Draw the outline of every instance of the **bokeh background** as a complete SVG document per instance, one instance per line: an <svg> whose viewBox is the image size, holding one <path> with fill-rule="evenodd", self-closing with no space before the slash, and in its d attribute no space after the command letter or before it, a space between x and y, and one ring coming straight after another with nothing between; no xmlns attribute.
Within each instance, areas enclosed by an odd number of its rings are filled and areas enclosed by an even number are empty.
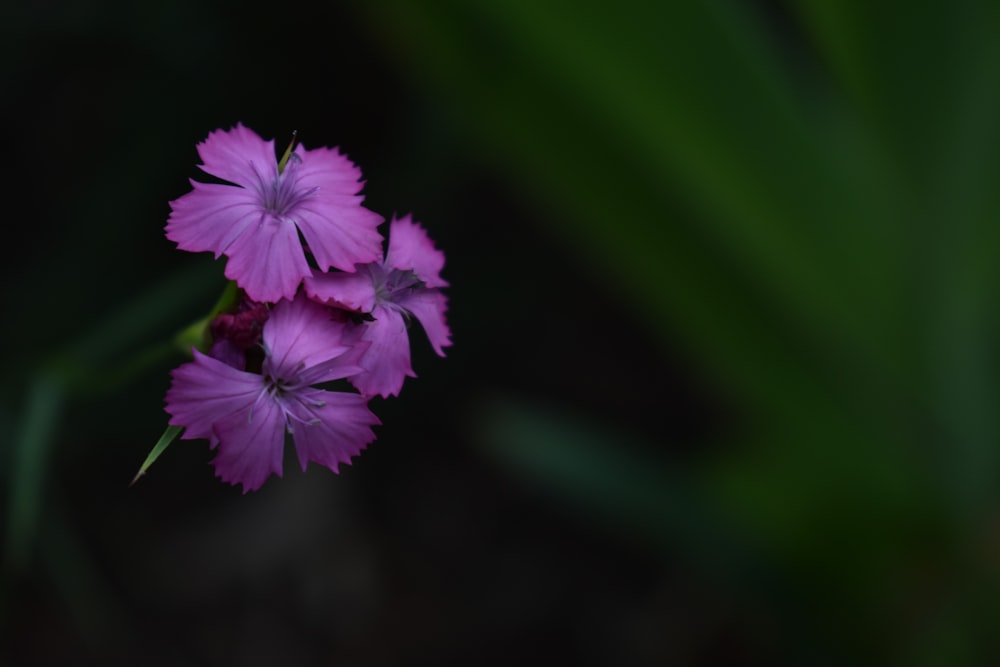
<svg viewBox="0 0 1000 667"><path fill-rule="evenodd" d="M996 661L1000 556L1000 195L1000 8L985 2L769 0L605 3L524 0L354 3L24 0L0 8L3 211L3 382L0 391L0 485L3 561L0 589L0 664L677 665L790 664L973 665ZM168 345L175 332L207 311L224 285L221 262L176 251L162 234L169 206L197 175L195 146L209 131L241 121L282 146L294 129L307 147L338 145L364 169L368 206L384 215L412 212L446 253L454 347L439 360L417 331L413 347L417 374L398 399L373 403L383 422L376 442L340 474L286 464L285 476L246 496L214 478L206 442L177 442L132 489L127 484L166 424L161 402L171 368L184 360Z"/></svg>

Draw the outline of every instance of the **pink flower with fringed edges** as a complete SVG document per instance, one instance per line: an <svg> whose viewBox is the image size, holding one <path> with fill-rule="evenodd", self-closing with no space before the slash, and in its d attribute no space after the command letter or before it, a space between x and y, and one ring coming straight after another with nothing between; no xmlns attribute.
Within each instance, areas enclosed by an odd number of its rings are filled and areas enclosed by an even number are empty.
<svg viewBox="0 0 1000 667"><path fill-rule="evenodd" d="M449 284L439 276L445 262L444 253L436 249L423 228L408 216L391 222L387 252L384 261L359 266L355 273L315 273L304 280L305 290L310 297L323 303L357 313L370 314L372 320L355 325L362 328L362 340L369 342L370 346L359 362L365 371L348 378L365 395L397 396L407 376L416 377L411 365L409 340L407 328L408 318L414 317L421 323L434 350L440 356L444 356L443 348L451 345L450 332L445 317L447 299L439 289Z"/></svg>
<svg viewBox="0 0 1000 667"><path fill-rule="evenodd" d="M351 273L356 265L379 259L382 241L377 229L383 218L362 206L360 169L335 149L321 148L309 151L297 146L280 174L273 141L265 141L240 123L233 130L212 132L197 148L203 162L200 169L230 184L191 182L194 190L172 202L165 235L182 250L228 256L224 275L234 281L255 301L270 302L293 298L300 283L311 272L299 235L300 231L318 267L325 271L333 267Z"/></svg>
<svg viewBox="0 0 1000 667"><path fill-rule="evenodd" d="M242 484L245 492L258 489L272 473L281 476L286 431L291 434L303 472L311 460L338 472L338 466L361 452L375 437L371 427L381 422L367 407L368 399L360 394L322 390L314 386L359 373L358 360L367 347L346 324L333 320L330 310L301 295L293 301L280 301L273 309L262 330L263 361L259 373L244 371L194 350L194 360L172 371L173 383L166 396L166 411L171 415L170 424L184 427L183 439L207 438L218 453L212 462L219 477L232 484Z"/></svg>

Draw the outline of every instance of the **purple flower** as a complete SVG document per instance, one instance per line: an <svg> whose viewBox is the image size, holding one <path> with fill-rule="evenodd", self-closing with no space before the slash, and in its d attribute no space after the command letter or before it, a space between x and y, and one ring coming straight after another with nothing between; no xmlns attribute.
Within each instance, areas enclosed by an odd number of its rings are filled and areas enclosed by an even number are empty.
<svg viewBox="0 0 1000 667"><path fill-rule="evenodd" d="M366 347L346 325L333 319L329 310L301 295L293 301L280 301L273 309L262 330L263 360L256 360L260 372L248 372L194 350L195 360L172 371L173 384L166 394L167 412L171 414L170 424L184 427L183 439L207 438L218 453L212 462L218 476L226 482L243 484L244 493L259 488L273 472L281 476L285 434L291 433L303 471L311 460L338 472L339 463L347 463L375 438L371 426L381 423L367 407L367 398L359 394L324 390L313 386L359 373L358 359Z"/></svg>
<svg viewBox="0 0 1000 667"><path fill-rule="evenodd" d="M309 151L297 146L280 174L273 141L265 141L251 130L239 124L233 130L212 132L197 148L203 162L200 169L231 184L191 182L194 190L171 203L172 211L166 226L166 236L185 251L212 251L217 258L223 254L229 258L224 275L233 280L255 301L276 302L282 297L292 299L300 282L311 273L299 235L300 231L320 270L334 268L351 272L356 264L375 261L381 252L381 237L376 229L383 219L362 206L360 170L336 149L321 148Z"/></svg>
<svg viewBox="0 0 1000 667"><path fill-rule="evenodd" d="M326 304L354 312L370 315L371 320L358 325L362 330L362 340L369 342L370 346L359 362L364 371L348 379L365 395L398 395L406 376L415 377L410 360L410 350L407 328L408 318L415 317L422 325L437 355L444 356L443 348L450 345L450 331L445 319L447 300L439 288L449 285L439 276L445 260L444 254L436 249L423 228L407 217L391 221L387 255L384 261L363 265L354 273L316 273L305 279L305 289L309 296Z"/></svg>

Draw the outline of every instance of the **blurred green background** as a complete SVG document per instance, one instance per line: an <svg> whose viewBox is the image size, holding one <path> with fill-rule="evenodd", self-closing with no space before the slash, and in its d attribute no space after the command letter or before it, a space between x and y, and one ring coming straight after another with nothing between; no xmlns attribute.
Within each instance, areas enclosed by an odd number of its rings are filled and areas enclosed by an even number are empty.
<svg viewBox="0 0 1000 667"><path fill-rule="evenodd" d="M597 3L534 0L341 3L53 1L8 3L0 10L4 201L4 381L0 391L0 491L4 546L0 593L0 663L13 665L514 664L644 665L785 664L974 665L996 661L1000 558L1000 369L996 352L1000 338L1000 7L970 0L925 3L798 0ZM197 175L195 145L211 131L240 121L281 145L294 129L307 147L338 145L364 169L368 207L386 216L412 211L446 253L454 347L440 361L418 333L414 339L415 379L397 399L372 404L384 423L374 444L338 477L314 466L304 475L294 466L248 497L213 478L206 442L176 442L135 488L127 484L166 423L161 400L178 357L163 342L210 307L224 284L220 262L175 251L162 235L169 205Z"/></svg>

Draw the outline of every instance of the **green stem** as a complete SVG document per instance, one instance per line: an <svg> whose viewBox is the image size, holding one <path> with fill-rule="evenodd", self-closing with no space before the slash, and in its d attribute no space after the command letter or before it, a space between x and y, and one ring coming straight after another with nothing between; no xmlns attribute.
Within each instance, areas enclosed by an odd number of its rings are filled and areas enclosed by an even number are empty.
<svg viewBox="0 0 1000 667"><path fill-rule="evenodd" d="M220 297L207 316L196 321L178 333L174 340L176 345L187 354L193 346L201 352L206 352L210 346L209 325L218 315L236 306L239 300L239 289L235 281L229 281Z"/></svg>

